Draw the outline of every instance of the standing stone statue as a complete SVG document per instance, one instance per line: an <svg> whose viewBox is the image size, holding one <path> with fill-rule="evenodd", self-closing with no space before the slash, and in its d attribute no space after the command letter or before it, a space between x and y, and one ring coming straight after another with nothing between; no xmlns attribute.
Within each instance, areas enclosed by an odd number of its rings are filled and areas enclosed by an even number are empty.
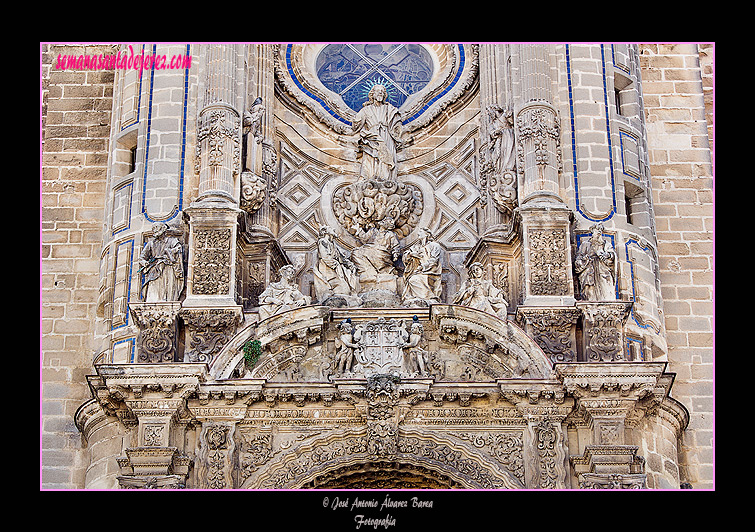
<svg viewBox="0 0 755 532"><path fill-rule="evenodd" d="M339 333L335 340L336 352L336 374L343 375L351 372L354 362L354 351L362 348L359 343L361 331L353 326L350 319L345 319L338 325Z"/></svg>
<svg viewBox="0 0 755 532"><path fill-rule="evenodd" d="M415 315L410 327L407 342L402 346L407 360L405 360L409 374L424 377L428 375L427 371L428 353L423 347L424 333L424 328Z"/></svg>
<svg viewBox="0 0 755 532"><path fill-rule="evenodd" d="M262 139L262 120L265 110L263 105L263 101L261 97L257 97L252 104L250 110L244 113L244 117L243 124L245 131L251 133L256 143L261 143Z"/></svg>
<svg viewBox="0 0 755 532"><path fill-rule="evenodd" d="M404 253L403 258L405 266L404 279L405 285L402 297L405 304L419 304L424 305L440 303L442 265L441 260L442 248L434 239L431 231L426 228L419 228L419 240Z"/></svg>
<svg viewBox="0 0 755 532"><path fill-rule="evenodd" d="M320 304L333 296L344 296L351 297L357 294L359 286L356 265L348 258L347 253L338 246L335 241L336 234L335 230L328 226L321 226L318 241L318 260L316 265L313 269L315 290Z"/></svg>
<svg viewBox="0 0 755 532"><path fill-rule="evenodd" d="M505 320L507 316L507 310L508 304L502 291L497 287L490 280L484 279L484 270L482 264L478 262L475 262L468 267L468 278L463 284L453 300L454 304L470 307L485 312L496 315L500 318Z"/></svg>
<svg viewBox="0 0 755 532"><path fill-rule="evenodd" d="M579 246L574 263L575 271L578 277L582 299L588 301L609 301L616 300L615 292L616 276L616 254L612 246L603 236L603 225L599 223L591 227L592 236Z"/></svg>
<svg viewBox="0 0 755 532"><path fill-rule="evenodd" d="M361 160L360 177L366 179L376 178L383 180L394 179L397 175L396 152L401 143L402 124L399 112L394 106L387 101L387 91L383 85L375 84L369 92L368 100L357 114L352 126L353 133L359 135L357 153L357 158Z"/></svg>
<svg viewBox="0 0 755 532"><path fill-rule="evenodd" d="M178 301L184 286L184 277L182 245L177 237L168 234L169 227L166 223L158 222L153 225L153 234L144 246L139 261L141 266L140 271L144 276L141 294L144 302L157 302Z"/></svg>
<svg viewBox="0 0 755 532"><path fill-rule="evenodd" d="M311 297L303 295L296 285L294 281L296 274L296 268L291 265L286 265L279 269L280 281L272 283L265 289L259 297L259 311L260 321L280 313L297 308L306 306L311 303Z"/></svg>
<svg viewBox="0 0 755 532"><path fill-rule="evenodd" d="M493 168L493 172L498 175L505 173L503 172L513 170L515 161L514 152L513 112L509 109L505 109L497 105L488 106L489 133L491 144L490 152Z"/></svg>

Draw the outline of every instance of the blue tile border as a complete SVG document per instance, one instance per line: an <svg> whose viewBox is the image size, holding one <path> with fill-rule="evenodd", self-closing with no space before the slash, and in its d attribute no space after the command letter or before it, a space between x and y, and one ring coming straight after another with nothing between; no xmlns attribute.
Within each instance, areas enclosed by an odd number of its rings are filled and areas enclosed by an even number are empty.
<svg viewBox="0 0 755 532"><path fill-rule="evenodd" d="M151 131L152 109L152 102L154 82L154 75L155 69L151 68L150 78L149 101L149 109L147 121L147 128L144 167L142 189L141 214L150 222L162 221L166 222L173 219L182 211L185 169L186 132L187 126L186 122L187 116L189 67L184 67L184 88L182 118L182 132L178 200L178 207L176 211L167 218L158 220L150 217L146 210L147 174ZM186 57L190 56L190 45L186 44ZM152 52L153 58L156 54L156 44L152 44Z"/></svg>
<svg viewBox="0 0 755 532"><path fill-rule="evenodd" d="M629 247L631 244L635 244L639 248L650 255L654 262L655 260L653 250L650 246L642 246L636 238L630 238L625 241L625 249L626 259L630 266L630 275L632 290L632 297L634 302L636 303L637 299L635 288L635 281L634 264L630 256ZM630 315L633 321L641 328L646 329L650 329L656 333L660 333L660 328L651 323L642 323L635 313L634 305L631 306Z"/></svg>
<svg viewBox="0 0 755 532"><path fill-rule="evenodd" d="M118 253L121 246L130 244L131 248L129 255L129 260L127 280L126 299L126 316L123 324L114 327L111 325L111 331L125 327L129 325L129 318L128 305L130 302L133 265L134 259L134 250L135 242L134 237L117 243L114 254L114 262L115 262L113 270L114 279L117 274L118 266ZM113 286L111 305L114 309L115 297L115 286ZM111 313L111 324L113 315Z"/></svg>
<svg viewBox="0 0 755 532"><path fill-rule="evenodd" d="M607 140L611 181L612 201L612 207L611 211L601 218L593 217L582 211L579 196L579 185L577 167L576 140L571 70L570 45L565 44L566 55L567 75L570 115L573 174L575 197L575 207L578 213L584 218L590 221L596 222L610 220L617 211L612 141L611 139L609 105L608 100L605 64L605 52L604 45L601 44L601 54L602 74Z"/></svg>

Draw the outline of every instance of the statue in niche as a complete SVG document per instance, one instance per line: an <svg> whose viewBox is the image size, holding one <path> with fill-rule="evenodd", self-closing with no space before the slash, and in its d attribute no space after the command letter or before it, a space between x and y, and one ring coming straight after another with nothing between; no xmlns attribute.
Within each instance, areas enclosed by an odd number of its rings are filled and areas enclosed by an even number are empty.
<svg viewBox="0 0 755 532"><path fill-rule="evenodd" d="M337 374L344 375L351 372L354 362L354 351L362 348L359 342L361 338L361 329L353 327L350 318L341 322L338 327L339 333L335 340L336 354L336 370Z"/></svg>
<svg viewBox="0 0 755 532"><path fill-rule="evenodd" d="M359 286L357 269L353 262L349 259L347 253L335 243L336 231L328 226L322 226L319 231L318 248L318 260L316 265L313 269L315 290L320 304L333 296L353 296L358 292Z"/></svg>
<svg viewBox="0 0 755 532"><path fill-rule="evenodd" d="M453 303L459 305L470 307L485 312L495 315L504 320L507 318L507 310L508 304L502 291L497 287L490 280L484 279L484 269L481 263L475 262L468 267L468 278L462 285L459 291L454 298Z"/></svg>
<svg viewBox="0 0 755 532"><path fill-rule="evenodd" d="M493 201L499 210L503 212L511 212L517 207L516 175L514 171L516 159L514 155L515 146L513 112L509 109L505 109L497 105L487 107L490 145L489 151L490 159L488 163L489 173L487 180Z"/></svg>
<svg viewBox="0 0 755 532"><path fill-rule="evenodd" d="M440 303L442 265L441 261L442 247L435 241L431 231L426 228L419 228L419 240L404 253L403 258L405 266L404 277L405 284L402 298L405 304L419 304L424 306Z"/></svg>
<svg viewBox="0 0 755 532"><path fill-rule="evenodd" d="M272 283L259 295L259 309L260 321L283 312L297 308L306 306L311 303L311 297L303 295L294 281L296 276L296 268L291 265L286 265L279 269L280 281Z"/></svg>
<svg viewBox="0 0 755 532"><path fill-rule="evenodd" d="M616 254L612 246L603 235L603 225L599 223L591 226L591 236L580 244L574 263L575 271L578 277L581 295L582 299L588 301L605 301L616 300L615 292L616 276Z"/></svg>
<svg viewBox="0 0 755 532"><path fill-rule="evenodd" d="M363 245L352 251L351 259L359 274L359 281L363 289L366 285L378 288L385 286L395 291L395 284L397 276L394 263L400 257L400 244L395 232L395 222L392 216L387 216L377 222L377 226L366 231L358 230L355 235Z"/></svg>
<svg viewBox="0 0 755 532"><path fill-rule="evenodd" d="M397 174L397 164L396 153L402 143L402 123L400 115L397 109L387 101L387 92L385 86L376 83L369 91L368 100L357 114L352 126L353 133L358 135L357 158L361 160L360 177L364 179L394 180Z"/></svg>
<svg viewBox="0 0 755 532"><path fill-rule="evenodd" d="M183 253L181 244L178 238L169 234L169 226L163 222L158 222L153 225L153 232L151 237L143 247L139 261L141 266L139 271L144 277L141 294L144 302L158 302L177 301L184 287Z"/></svg>
<svg viewBox="0 0 755 532"><path fill-rule="evenodd" d="M515 162L514 154L514 129L513 112L509 109L505 109L498 105L492 105L487 108L489 125L489 134L491 143L490 150L494 174L502 175L505 171L513 171Z"/></svg>

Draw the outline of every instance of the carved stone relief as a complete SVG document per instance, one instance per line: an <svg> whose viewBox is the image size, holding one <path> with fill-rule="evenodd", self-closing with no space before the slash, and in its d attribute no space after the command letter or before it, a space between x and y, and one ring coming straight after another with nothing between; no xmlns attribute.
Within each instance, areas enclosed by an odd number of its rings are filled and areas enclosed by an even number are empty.
<svg viewBox="0 0 755 532"><path fill-rule="evenodd" d="M128 306L135 323L139 329L137 340L138 362L145 363L174 362L177 358L178 334L177 317L181 307L180 302L165 302L161 303L132 303Z"/></svg>
<svg viewBox="0 0 755 532"><path fill-rule="evenodd" d="M631 302L600 303L578 302L577 307L581 310L583 318L585 354L588 361L603 362L609 362L626 360L623 345L623 327L631 307Z"/></svg>
<svg viewBox="0 0 755 532"><path fill-rule="evenodd" d="M186 325L187 333L187 343L184 357L186 361L210 363L221 350L233 335L241 316L241 310L216 308L204 309L191 309L185 308L181 310L180 315Z"/></svg>
<svg viewBox="0 0 755 532"><path fill-rule="evenodd" d="M565 231L560 229L537 229L531 228L528 232L530 247L530 276L531 294L536 295L565 295L569 293L567 268L568 256L567 241Z"/></svg>
<svg viewBox="0 0 755 532"><path fill-rule="evenodd" d="M230 280L231 256L231 229L197 229L194 233L194 245L195 251L193 281L193 293L199 295L211 295L228 293Z"/></svg>

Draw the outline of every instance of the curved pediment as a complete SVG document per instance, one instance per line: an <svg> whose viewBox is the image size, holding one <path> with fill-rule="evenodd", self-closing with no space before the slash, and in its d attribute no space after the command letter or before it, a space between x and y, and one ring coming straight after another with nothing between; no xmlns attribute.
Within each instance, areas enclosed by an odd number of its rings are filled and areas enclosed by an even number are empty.
<svg viewBox="0 0 755 532"><path fill-rule="evenodd" d="M249 323L232 338L210 365L210 373L215 380L247 378L281 382L328 382L335 378L364 378L377 374L393 374L403 377L431 378L436 381L463 382L492 382L498 379L526 378L531 379L548 379L551 373L551 363L540 347L524 331L511 321L467 307L452 305L433 305L424 308L334 309L324 306L308 306L281 313L262 321ZM256 350L254 356L245 358L244 350L253 344Z"/></svg>

